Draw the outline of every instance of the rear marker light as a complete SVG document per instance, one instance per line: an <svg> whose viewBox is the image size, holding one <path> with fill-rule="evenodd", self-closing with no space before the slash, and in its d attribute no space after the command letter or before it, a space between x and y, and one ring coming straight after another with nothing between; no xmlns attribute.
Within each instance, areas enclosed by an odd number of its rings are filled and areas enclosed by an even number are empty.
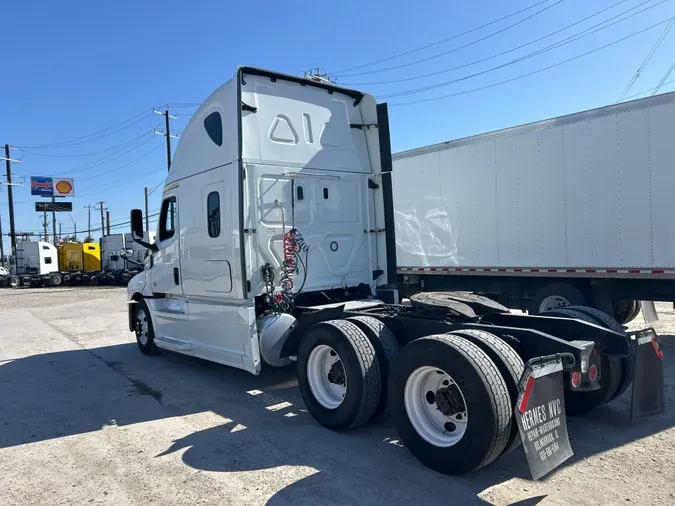
<svg viewBox="0 0 675 506"><path fill-rule="evenodd" d="M661 351L657 342L655 339L652 339L651 343L657 355L660 360L663 360L664 355L662 351Z"/></svg>
<svg viewBox="0 0 675 506"><path fill-rule="evenodd" d="M580 385L581 381L581 374L578 372L574 372L571 376L571 384L573 388L576 388Z"/></svg>
<svg viewBox="0 0 675 506"><path fill-rule="evenodd" d="M594 365L592 365L589 370L588 373L589 378L592 382L596 380L597 378L597 367Z"/></svg>
<svg viewBox="0 0 675 506"><path fill-rule="evenodd" d="M527 409L528 404L530 395L535 381L533 376L529 376L526 385L519 407L519 413L524 414Z"/></svg>

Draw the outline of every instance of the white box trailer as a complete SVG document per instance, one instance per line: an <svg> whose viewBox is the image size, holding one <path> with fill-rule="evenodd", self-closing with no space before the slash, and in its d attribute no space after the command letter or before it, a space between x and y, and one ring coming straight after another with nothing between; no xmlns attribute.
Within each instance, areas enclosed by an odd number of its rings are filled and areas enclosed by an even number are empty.
<svg viewBox="0 0 675 506"><path fill-rule="evenodd" d="M131 211L133 240L150 250L144 269L128 284L129 326L142 353L153 356L161 348L258 373L262 367L280 367L297 360L298 385L308 411L319 423L332 430L356 429L388 409L402 441L421 461L440 472L459 473L482 467L520 444L519 425L534 431L533 412L545 405L556 406L556 441L538 441L551 445L545 468L550 470L569 456L563 409L581 414L623 393L635 378L636 356L630 352L632 340L614 320L588 307L542 317L514 314L488 298L461 293L413 295L410 305L398 305L388 116L386 105L366 94L330 83L241 66L233 78L212 93L194 114L180 138L163 191L155 243L145 242L142 211ZM542 376L556 374L546 388L530 371L534 365ZM641 335L649 345L654 335L651 329ZM529 385L519 401L518 383ZM518 425L515 408L528 422ZM524 438L526 446L536 441Z"/></svg>
<svg viewBox="0 0 675 506"><path fill-rule="evenodd" d="M672 215L673 190L675 186L675 93L669 93L393 154L393 178L398 272L410 282L429 290L472 290L499 297L505 303L537 313L566 304L590 304L616 314L618 320L627 322L639 312L636 300L675 301L675 221Z"/></svg>

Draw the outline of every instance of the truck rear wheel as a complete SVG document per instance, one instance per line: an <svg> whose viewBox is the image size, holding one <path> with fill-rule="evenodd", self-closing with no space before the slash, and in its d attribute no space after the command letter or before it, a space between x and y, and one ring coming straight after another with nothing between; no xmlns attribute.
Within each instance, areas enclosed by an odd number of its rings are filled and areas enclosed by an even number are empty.
<svg viewBox="0 0 675 506"><path fill-rule="evenodd" d="M392 418L402 442L422 463L434 470L446 474L459 474L480 468L490 463L502 453L508 442L512 421L508 389L496 365L479 347L458 335L446 334L429 336L413 341L401 349L392 366L388 384L389 402Z"/></svg>
<svg viewBox="0 0 675 506"><path fill-rule="evenodd" d="M621 395L630 385L634 377L636 365L635 349L629 341L628 352L627 358L620 358L621 364L621 376L616 390L606 402L610 401ZM621 324L605 313L597 309L585 306L580 307L570 307L570 309L584 313L594 320L594 323L614 331L622 335L626 335L626 332ZM638 310L639 313L639 304L637 304Z"/></svg>
<svg viewBox="0 0 675 506"><path fill-rule="evenodd" d="M347 320L355 324L366 336L374 347L380 370L381 386L380 401L374 415L375 418L385 411L387 404L387 380L392 362L398 353L399 349L399 345L397 339L388 327L383 323L375 318L366 316L349 317Z"/></svg>
<svg viewBox="0 0 675 506"><path fill-rule="evenodd" d="M61 286L63 281L61 274L57 273L53 273L50 277L51 286L56 287Z"/></svg>
<svg viewBox="0 0 675 506"><path fill-rule="evenodd" d="M317 421L326 428L338 431L356 428L368 422L373 416L379 404L381 389L381 373L375 349L364 333L352 322L345 320L333 320L316 324L310 328L301 341L297 356L297 365L299 389L308 410Z"/></svg>
<svg viewBox="0 0 675 506"><path fill-rule="evenodd" d="M559 308L571 306L582 306L586 305L586 300L582 292L572 285L565 283L554 283L546 285L539 289L529 302L528 309L529 314L535 315L554 310Z"/></svg>
<svg viewBox="0 0 675 506"><path fill-rule="evenodd" d="M583 415L596 408L602 404L608 402L616 392L619 386L622 374L622 369L621 360L617 357L613 356L601 355L601 372L599 382L601 388L593 391L585 392L572 391L569 386L568 382L565 382L565 400L567 413L571 415ZM576 319L597 324L588 314L581 312L577 306L574 310L569 308L563 308L547 312L545 316L556 316Z"/></svg>
<svg viewBox="0 0 675 506"><path fill-rule="evenodd" d="M614 312L614 317L617 321L619 323L624 325L629 323L636 318L640 311L640 306L638 300L621 299L611 301Z"/></svg>
<svg viewBox="0 0 675 506"><path fill-rule="evenodd" d="M12 288L17 288L21 286L21 279L20 277L16 275L12 275L9 279L9 286Z"/></svg>
<svg viewBox="0 0 675 506"><path fill-rule="evenodd" d="M459 335L468 339L484 351L497 367L506 385L509 394L511 411L515 408L519 394L518 385L524 371L524 363L522 359L510 345L495 335L485 331L473 329L464 329L452 332L452 334ZM522 444L518 427L516 423L512 423L510 432L506 447L503 453L508 453Z"/></svg>

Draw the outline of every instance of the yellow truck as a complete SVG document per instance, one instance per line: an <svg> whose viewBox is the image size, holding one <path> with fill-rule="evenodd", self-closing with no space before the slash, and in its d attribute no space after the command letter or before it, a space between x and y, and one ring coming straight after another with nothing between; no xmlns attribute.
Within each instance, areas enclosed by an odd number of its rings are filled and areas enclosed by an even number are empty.
<svg viewBox="0 0 675 506"><path fill-rule="evenodd" d="M84 272L101 271L101 256L100 245L97 243L64 243L59 246L59 260L60 270L65 272L72 271Z"/></svg>

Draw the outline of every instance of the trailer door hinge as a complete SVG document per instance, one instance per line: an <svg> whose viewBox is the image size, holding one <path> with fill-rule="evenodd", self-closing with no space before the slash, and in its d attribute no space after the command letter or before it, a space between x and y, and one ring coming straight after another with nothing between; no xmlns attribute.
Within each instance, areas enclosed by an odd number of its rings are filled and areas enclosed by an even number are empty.
<svg viewBox="0 0 675 506"><path fill-rule="evenodd" d="M378 127L377 123L372 123L370 124L350 124L350 128L355 129L364 130L362 129L376 128Z"/></svg>
<svg viewBox="0 0 675 506"><path fill-rule="evenodd" d="M369 178L368 181L368 188L371 189L377 189L381 187L376 183L376 182Z"/></svg>
<svg viewBox="0 0 675 506"><path fill-rule="evenodd" d="M241 110L243 111L247 111L255 113L257 112L257 108L253 106L251 106L243 102L241 104Z"/></svg>

